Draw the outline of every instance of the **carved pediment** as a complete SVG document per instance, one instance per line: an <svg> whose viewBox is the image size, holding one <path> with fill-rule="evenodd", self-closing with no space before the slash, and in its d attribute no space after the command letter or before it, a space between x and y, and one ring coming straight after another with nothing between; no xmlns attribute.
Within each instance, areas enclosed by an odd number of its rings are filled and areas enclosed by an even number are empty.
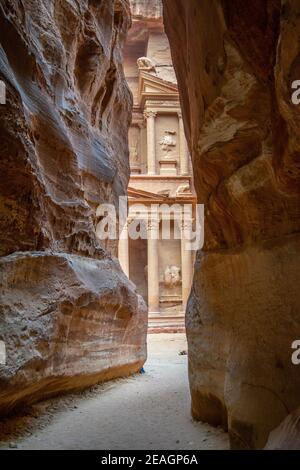
<svg viewBox="0 0 300 470"><path fill-rule="evenodd" d="M153 100L158 100L179 101L178 88L176 84L166 81L156 76L141 70L139 78L139 91L138 93L140 106L144 108L145 101L150 99Z"/></svg>
<svg viewBox="0 0 300 470"><path fill-rule="evenodd" d="M128 187L128 194L129 198L139 199L143 199L143 200L147 199L152 200L157 200L158 196L161 199L167 198L167 196L163 194L149 192L144 190L138 189L132 187Z"/></svg>

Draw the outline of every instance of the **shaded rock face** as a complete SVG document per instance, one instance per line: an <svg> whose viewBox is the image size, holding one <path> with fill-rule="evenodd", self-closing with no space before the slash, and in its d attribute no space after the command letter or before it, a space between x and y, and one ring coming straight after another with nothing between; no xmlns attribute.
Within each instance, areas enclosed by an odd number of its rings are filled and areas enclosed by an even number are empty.
<svg viewBox="0 0 300 470"><path fill-rule="evenodd" d="M3 0L0 7L0 78L6 83L7 103L0 107L1 136L0 183L0 276L1 294L0 317L0 339L7 344L7 366L0 366L0 413L5 413L21 401L34 399L71 388L77 388L103 379L136 371L145 360L146 308L115 260L117 242L104 243L96 238L97 208L102 202L118 205L118 196L126 194L129 172L127 132L131 116L132 99L124 78L122 66L122 48L130 22L129 3L125 0L88 1L56 0L19 2Z"/></svg>
<svg viewBox="0 0 300 470"><path fill-rule="evenodd" d="M300 377L299 368L291 363L291 343L300 337L300 295L299 291L300 271L300 191L299 140L300 107L292 104L292 82L300 77L299 59L300 55L300 6L298 1L231 1L164 0L164 16L180 90L186 130L193 162L195 182L199 203L204 203L206 208L204 249L198 253L192 292L187 311L187 330L189 346L189 371L192 400L192 413L196 418L229 428L232 448L263 448L269 433L299 404Z"/></svg>
<svg viewBox="0 0 300 470"><path fill-rule="evenodd" d="M129 12L127 2L57 1L46 2L28 1L24 12L20 2L6 2L1 4L1 73L7 86L8 104L1 107L1 179L2 198L1 211L1 256L20 250L50 249L97 257L103 251L95 237L95 211L100 202L117 202L117 196L126 192L129 170L127 154L127 132L131 111L131 97L123 76L120 48L129 25Z"/></svg>

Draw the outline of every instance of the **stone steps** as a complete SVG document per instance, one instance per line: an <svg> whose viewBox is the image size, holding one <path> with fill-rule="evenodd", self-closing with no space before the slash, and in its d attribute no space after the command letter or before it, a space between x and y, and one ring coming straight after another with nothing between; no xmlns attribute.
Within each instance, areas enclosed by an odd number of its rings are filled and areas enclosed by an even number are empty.
<svg viewBox="0 0 300 470"><path fill-rule="evenodd" d="M183 313L180 314L165 314L149 315L148 322L148 333L185 333L185 317Z"/></svg>

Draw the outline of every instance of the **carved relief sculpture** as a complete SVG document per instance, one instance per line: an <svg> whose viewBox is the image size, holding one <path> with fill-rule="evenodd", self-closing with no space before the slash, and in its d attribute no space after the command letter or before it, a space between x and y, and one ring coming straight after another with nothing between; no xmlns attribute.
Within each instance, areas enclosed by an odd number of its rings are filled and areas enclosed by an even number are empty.
<svg viewBox="0 0 300 470"><path fill-rule="evenodd" d="M180 186L179 186L176 191L176 196L178 196L182 194L191 194L191 191L190 184L184 184Z"/></svg>
<svg viewBox="0 0 300 470"><path fill-rule="evenodd" d="M156 70L155 65L153 61L147 57L142 57L137 60L137 65L139 70L143 70L149 72L155 72L156 74Z"/></svg>
<svg viewBox="0 0 300 470"><path fill-rule="evenodd" d="M133 165L139 164L139 159L138 148L138 143L136 143L136 145L130 147L130 160Z"/></svg>
<svg viewBox="0 0 300 470"><path fill-rule="evenodd" d="M161 139L160 144L165 154L168 154L172 149L172 148L176 146L176 140L173 136L177 133L174 131L166 130L165 133L164 137Z"/></svg>
<svg viewBox="0 0 300 470"><path fill-rule="evenodd" d="M180 284L181 278L181 270L179 267L175 266L167 266L164 273L164 283L166 287L172 288Z"/></svg>

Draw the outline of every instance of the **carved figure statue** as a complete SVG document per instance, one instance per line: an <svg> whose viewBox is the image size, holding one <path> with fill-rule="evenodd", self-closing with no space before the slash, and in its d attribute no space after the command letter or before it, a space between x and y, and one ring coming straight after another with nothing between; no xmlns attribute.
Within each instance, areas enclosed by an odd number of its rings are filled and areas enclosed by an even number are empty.
<svg viewBox="0 0 300 470"><path fill-rule="evenodd" d="M188 184L182 184L184 185L180 185L177 189L176 192L176 196L177 196L181 194L190 194L191 192L190 185Z"/></svg>
<svg viewBox="0 0 300 470"><path fill-rule="evenodd" d="M137 146L138 145L130 147L130 159L132 163L139 163L139 158Z"/></svg>
<svg viewBox="0 0 300 470"><path fill-rule="evenodd" d="M167 153L171 151L172 147L175 147L176 145L176 140L173 136L177 133L174 131L166 130L165 132L165 136L162 138L160 142L159 142L162 147L163 151Z"/></svg>
<svg viewBox="0 0 300 470"><path fill-rule="evenodd" d="M144 276L147 282L148 278L148 266L147 264L144 268Z"/></svg>
<svg viewBox="0 0 300 470"><path fill-rule="evenodd" d="M173 287L179 285L181 280L181 270L179 267L171 265L172 266L167 266L164 273L164 283L166 287Z"/></svg>
<svg viewBox="0 0 300 470"><path fill-rule="evenodd" d="M144 70L148 72L152 72L150 71L156 72L155 64L154 63L150 58L146 57L140 57L137 61L137 65L139 70Z"/></svg>

